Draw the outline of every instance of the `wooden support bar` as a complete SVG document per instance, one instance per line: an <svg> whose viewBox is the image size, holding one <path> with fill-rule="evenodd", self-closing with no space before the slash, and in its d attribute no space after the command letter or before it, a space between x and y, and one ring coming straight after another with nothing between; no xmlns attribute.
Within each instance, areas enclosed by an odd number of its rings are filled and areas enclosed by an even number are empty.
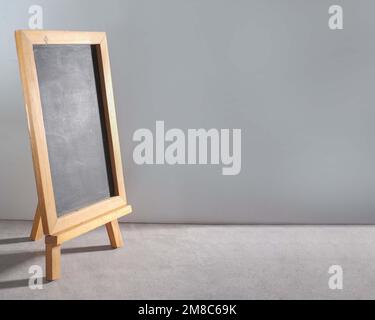
<svg viewBox="0 0 375 320"><path fill-rule="evenodd" d="M59 279L61 275L61 246L59 245L54 245L46 243L46 279L49 281L53 281Z"/></svg>
<svg viewBox="0 0 375 320"><path fill-rule="evenodd" d="M118 248L123 246L123 241L120 228L118 222L118 220L115 220L110 222L105 225L107 230L108 235L110 240L110 243L113 249Z"/></svg>
<svg viewBox="0 0 375 320"><path fill-rule="evenodd" d="M132 211L132 206L128 205L122 208L100 216L71 228L66 229L59 232L50 236L46 237L46 243L56 245L60 245L65 242L83 234L113 221L125 215L126 215Z"/></svg>
<svg viewBox="0 0 375 320"><path fill-rule="evenodd" d="M32 228L30 236L31 240L34 241L40 240L43 236L43 230L42 221L41 212L39 204L38 205L35 214Z"/></svg>

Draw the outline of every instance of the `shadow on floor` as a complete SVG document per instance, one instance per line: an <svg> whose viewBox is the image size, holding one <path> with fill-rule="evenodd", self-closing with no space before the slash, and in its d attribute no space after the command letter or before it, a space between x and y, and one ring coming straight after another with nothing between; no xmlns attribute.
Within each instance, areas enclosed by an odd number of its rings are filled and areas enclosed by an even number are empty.
<svg viewBox="0 0 375 320"><path fill-rule="evenodd" d="M35 251L33 252L22 252L12 253L0 254L0 275L9 269L13 269L19 265L26 264L28 260L31 260L45 255L45 251ZM66 248L61 250L62 254L69 254L82 253L112 250L112 247L109 245L101 245L99 246L80 247L72 248ZM2 289L24 287L28 287L29 279L19 279L21 280L0 281L0 290ZM10 239L3 239L6 240L12 240Z"/></svg>
<svg viewBox="0 0 375 320"><path fill-rule="evenodd" d="M0 290L5 289L14 288L29 287L29 279L21 279L17 280L13 280L0 282ZM50 283L44 277L42 283L42 285ZM35 282L35 279L34 280Z"/></svg>
<svg viewBox="0 0 375 320"><path fill-rule="evenodd" d="M109 250L113 250L111 246L109 245L100 245L98 246L81 247L71 248L66 248L61 250L62 254L83 253L88 252L106 251ZM43 253L44 255L44 252Z"/></svg>
<svg viewBox="0 0 375 320"><path fill-rule="evenodd" d="M4 239L0 239L0 245L10 244L21 243L27 242L31 242L31 239L28 237L22 237L20 238L12 238Z"/></svg>

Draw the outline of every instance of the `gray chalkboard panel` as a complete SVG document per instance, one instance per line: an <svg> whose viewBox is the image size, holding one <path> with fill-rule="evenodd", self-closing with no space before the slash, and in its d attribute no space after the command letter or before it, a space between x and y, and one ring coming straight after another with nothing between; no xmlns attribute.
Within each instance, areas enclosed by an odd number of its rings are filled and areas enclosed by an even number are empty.
<svg viewBox="0 0 375 320"><path fill-rule="evenodd" d="M108 198L114 195L114 189L104 117L104 112L100 86L100 78L98 72L98 59L95 46L87 45L33 45L41 98L44 124L46 133L49 158L52 176L52 180L58 216L87 206Z"/></svg>

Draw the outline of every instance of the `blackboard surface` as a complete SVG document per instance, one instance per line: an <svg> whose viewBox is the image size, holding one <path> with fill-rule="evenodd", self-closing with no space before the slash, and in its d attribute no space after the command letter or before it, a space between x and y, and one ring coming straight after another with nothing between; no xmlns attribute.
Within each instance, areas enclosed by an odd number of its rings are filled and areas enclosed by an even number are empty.
<svg viewBox="0 0 375 320"><path fill-rule="evenodd" d="M113 196L113 184L105 126L100 86L100 79L98 75L98 63L95 46L87 45L34 45L34 52L39 84L42 106L44 124L46 133L49 158L56 204L57 215L61 216L65 213L73 211Z"/></svg>

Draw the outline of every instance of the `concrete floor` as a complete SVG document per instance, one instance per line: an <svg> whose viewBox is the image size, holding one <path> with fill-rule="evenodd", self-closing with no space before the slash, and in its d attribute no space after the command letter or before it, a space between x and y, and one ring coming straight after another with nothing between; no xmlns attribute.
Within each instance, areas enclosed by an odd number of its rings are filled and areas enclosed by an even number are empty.
<svg viewBox="0 0 375 320"><path fill-rule="evenodd" d="M375 299L375 227L287 226L212 226L121 224L125 245L123 249L111 250L104 227L64 244L62 258L62 280L44 284L42 290L32 290L28 288L29 268L32 264L44 267L44 241L30 242L27 238L32 223L3 221L0 224L0 299L296 299ZM344 290L330 290L328 286L328 267L337 264L344 268Z"/></svg>

